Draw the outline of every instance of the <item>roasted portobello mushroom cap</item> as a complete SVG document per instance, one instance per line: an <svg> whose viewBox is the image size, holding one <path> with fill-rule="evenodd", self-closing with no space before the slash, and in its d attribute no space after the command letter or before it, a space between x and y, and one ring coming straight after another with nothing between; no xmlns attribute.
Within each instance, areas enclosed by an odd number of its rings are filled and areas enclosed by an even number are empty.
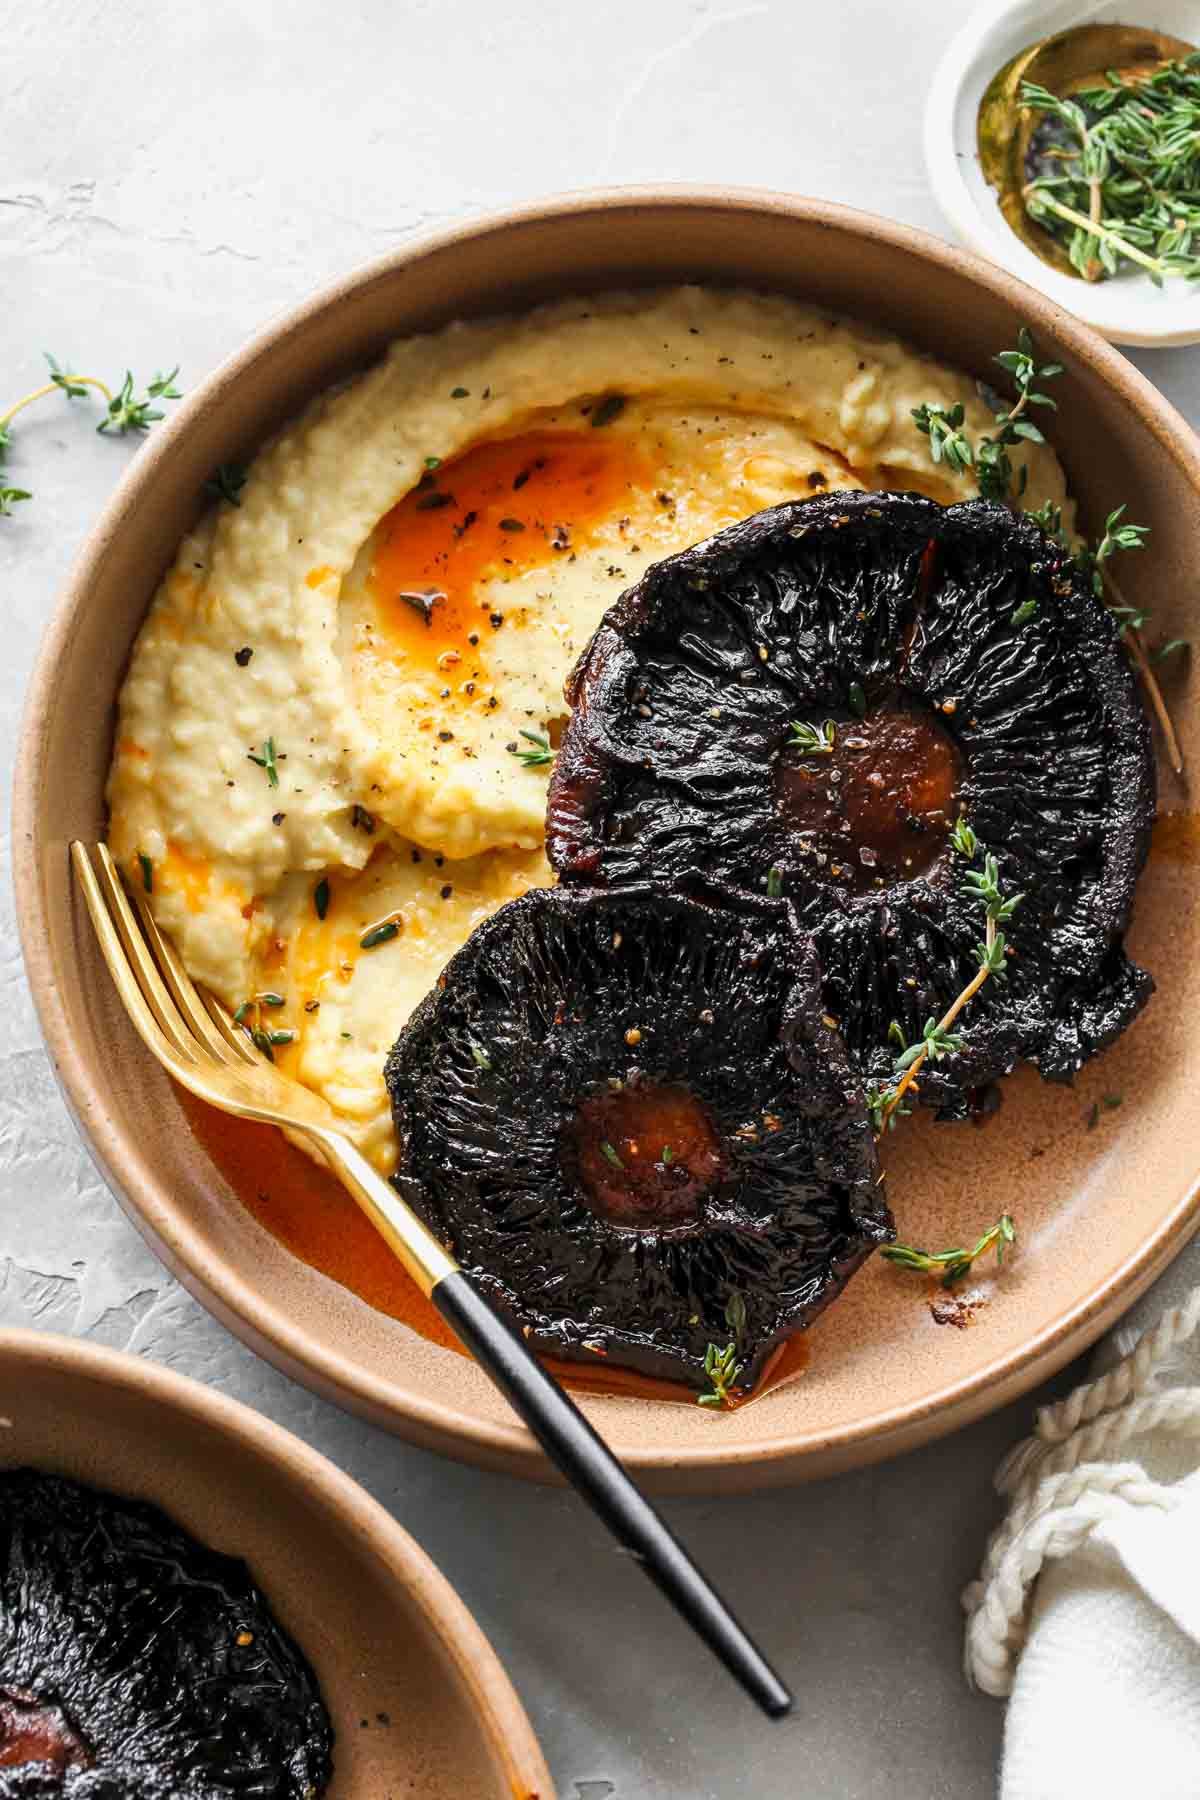
<svg viewBox="0 0 1200 1800"><path fill-rule="evenodd" d="M984 500L944 508L913 494L835 493L766 511L652 567L608 612L567 685L572 709L549 792L547 853L563 882L612 887L649 881L671 887L699 871L754 892L773 886L791 898L819 953L826 1010L838 1021L852 1058L871 1081L887 1081L893 1066L892 1020L910 1042L957 997L978 966L984 915L962 883L969 866L948 841L961 816L998 860L1004 892L1026 895L1009 928L1008 981L989 981L963 1022L963 1050L921 1070L920 1100L961 1117L978 1091L1026 1057L1049 1079L1067 1079L1130 1023L1153 987L1121 947L1154 816L1155 776L1149 729L1115 623L1071 558L1032 522Z"/></svg>
<svg viewBox="0 0 1200 1800"><path fill-rule="evenodd" d="M201 1546L155 1507L30 1469L0 1473L0 1800L243 1800L316 1800L331 1778L332 1728L311 1667L275 1618L244 1563Z"/></svg>
<svg viewBox="0 0 1200 1800"><path fill-rule="evenodd" d="M504 906L472 935L402 1032L385 1067L402 1152L396 1184L478 1283L541 1352L629 1369L703 1388L706 1347L736 1341L744 1388L754 1385L773 1349L825 1307L891 1226L862 1087L822 1010L815 960L787 905L748 897L686 896L642 888L614 893L536 889Z"/></svg>

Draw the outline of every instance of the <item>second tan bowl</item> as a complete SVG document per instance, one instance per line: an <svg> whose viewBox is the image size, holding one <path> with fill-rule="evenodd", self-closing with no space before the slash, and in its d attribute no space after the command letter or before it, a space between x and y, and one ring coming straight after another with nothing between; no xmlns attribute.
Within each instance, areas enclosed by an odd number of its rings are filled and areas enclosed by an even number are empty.
<svg viewBox="0 0 1200 1800"><path fill-rule="evenodd" d="M531 1476L548 1472L533 1443L477 1368L378 1313L293 1258L249 1218L183 1124L175 1095L127 1027L68 876L67 841L101 835L115 696L131 643L156 585L217 464L242 459L318 391L371 361L397 335L566 293L685 279L779 290L889 328L942 359L982 375L1024 321L1045 355L1065 364L1051 433L1092 530L1119 501L1152 530L1149 548L1123 571L1132 598L1152 603L1164 637L1193 631L1200 542L1200 460L1189 428L1122 357L1038 294L985 263L899 225L829 205L767 194L670 190L581 195L478 222L375 263L271 326L197 390L151 438L89 539L49 630L30 694L16 788L15 871L23 945L48 1044L70 1105L124 1206L167 1264L233 1331L298 1379L423 1445ZM1140 891L1131 951L1157 975L1160 992L1136 1027L1071 1090L1046 1088L1028 1070L1007 1083L1003 1112L982 1131L915 1120L887 1144L891 1201L904 1239L934 1248L970 1241L1005 1208L1016 1216L1022 1245L968 1330L937 1323L923 1284L875 1260L811 1334L811 1361L803 1378L730 1415L645 1399L589 1399L588 1410L613 1447L654 1486L684 1490L741 1489L830 1471L907 1448L1010 1400L1084 1349L1146 1287L1194 1228L1200 1152L1200 912L1194 904L1197 838L1186 818L1162 829ZM1187 754L1200 760L1200 729L1191 693L1170 694ZM1187 791L1166 777L1163 804L1186 810Z"/></svg>
<svg viewBox="0 0 1200 1800"><path fill-rule="evenodd" d="M43 1333L4 1330L0 1339L0 1466L32 1466L155 1503L205 1545L245 1560L276 1614L312 1663L335 1729L334 1774L327 1800L368 1800L402 1794L417 1800L554 1800L549 1776L525 1714L492 1649L446 1580L394 1519L324 1458L247 1408L134 1356Z"/></svg>

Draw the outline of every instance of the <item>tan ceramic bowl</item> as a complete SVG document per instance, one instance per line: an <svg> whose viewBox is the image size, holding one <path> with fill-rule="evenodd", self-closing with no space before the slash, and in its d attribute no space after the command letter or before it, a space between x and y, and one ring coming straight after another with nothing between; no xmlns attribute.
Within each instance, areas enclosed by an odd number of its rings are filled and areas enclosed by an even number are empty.
<svg viewBox="0 0 1200 1800"><path fill-rule="evenodd" d="M32 1465L155 1503L203 1543L246 1560L277 1616L301 1645L315 1670L336 1731L334 1776L327 1800L356 1800L400 1794L422 1800L554 1800L548 1771L523 1709L491 1647L449 1584L395 1520L323 1457L242 1405L136 1357L42 1332L0 1331L0 1466Z"/></svg>
<svg viewBox="0 0 1200 1800"><path fill-rule="evenodd" d="M24 948L48 1043L76 1117L131 1216L170 1267L233 1331L297 1378L417 1442L495 1467L544 1476L545 1463L478 1369L407 1331L291 1258L248 1217L182 1126L176 1098L126 1026L68 877L67 840L102 833L114 694L145 607L217 463L246 456L317 391L372 360L395 335L570 292L683 278L780 290L887 326L944 359L980 373L1025 320L1045 353L1065 363L1052 432L1091 526L1119 501L1152 529L1150 548L1124 571L1131 593L1154 600L1156 628L1172 636L1190 632L1200 543L1200 460L1191 431L1123 357L1047 300L990 265L898 225L830 205L761 193L629 190L559 199L403 249L313 299L262 333L157 428L89 539L50 628L31 690L16 792L16 875ZM1010 1400L1079 1353L1159 1274L1196 1224L1200 1071L1200 925L1186 820L1164 833L1142 883L1132 949L1159 976L1160 992L1139 1024L1071 1090L1046 1088L1028 1070L1008 1083L1003 1111L982 1131L916 1120L887 1145L892 1202L905 1239L933 1247L970 1240L1006 1206L1017 1216L1022 1248L968 1330L935 1323L922 1282L875 1260L813 1332L805 1376L732 1415L638 1398L588 1401L592 1418L628 1463L663 1490L733 1490L832 1471L913 1446ZM1200 728L1191 694L1171 691L1186 751L1200 763ZM1124 1103L1084 1128L1092 1103L1119 1091ZM1166 775L1163 804L1183 809L1187 795Z"/></svg>

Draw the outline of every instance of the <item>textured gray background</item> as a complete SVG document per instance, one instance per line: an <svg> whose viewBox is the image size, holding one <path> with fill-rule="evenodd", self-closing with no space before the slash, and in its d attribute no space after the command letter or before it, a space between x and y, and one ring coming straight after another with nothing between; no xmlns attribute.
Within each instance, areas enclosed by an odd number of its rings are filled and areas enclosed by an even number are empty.
<svg viewBox="0 0 1200 1800"><path fill-rule="evenodd" d="M431 1L182 6L178 0L0 0L4 156L0 171L0 391L5 403L41 380L43 347L109 377L131 363L140 377L178 360L189 387L274 312L329 278L428 228L565 186L656 179L756 183L836 198L939 230L920 164L920 114L926 78L957 15L939 0L723 6L692 0L613 0L601 6ZM476 1473L392 1441L290 1384L228 1336L157 1266L91 1168L52 1083L24 982L6 883L0 932L0 1322L75 1332L167 1363L247 1401L324 1451L395 1512L455 1582L504 1657L538 1729L564 1800L783 1800L982 1800L993 1793L1002 1709L962 1688L957 1593L972 1571L993 1515L988 1473L1029 1414L1024 1405L895 1465L787 1494L671 1503L667 1510L797 1687L798 1711L783 1727L762 1724L571 1497ZM0 525L0 730L7 783L26 672L69 560L135 447L98 438L56 400L24 418L8 477L36 499ZM1200 352L1185 349L1137 359L1194 422L1200 419Z"/></svg>

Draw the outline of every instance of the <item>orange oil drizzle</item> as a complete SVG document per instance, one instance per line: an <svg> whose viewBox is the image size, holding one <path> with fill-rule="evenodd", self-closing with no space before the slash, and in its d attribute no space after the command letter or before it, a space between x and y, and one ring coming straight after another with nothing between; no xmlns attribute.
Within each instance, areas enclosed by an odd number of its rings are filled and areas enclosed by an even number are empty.
<svg viewBox="0 0 1200 1800"><path fill-rule="evenodd" d="M592 525L617 516L633 494L651 488L654 473L625 436L589 431L533 431L514 438L481 444L426 476L381 522L369 583L377 608L376 653L388 655L410 673L419 672L444 681L446 652L456 652L465 665L478 662L471 634L485 644L492 634L488 596L479 589L484 578L511 578L573 553ZM429 597L427 624L421 602L399 598L403 594ZM520 617L505 616L505 628L520 624Z"/></svg>
<svg viewBox="0 0 1200 1800"><path fill-rule="evenodd" d="M1192 812L1176 812L1161 815L1154 821L1150 854L1188 863L1200 862L1200 814Z"/></svg>
<svg viewBox="0 0 1200 1800"><path fill-rule="evenodd" d="M273 1127L230 1117L180 1090L180 1103L193 1133L250 1214L295 1257L349 1289L375 1309L402 1322L431 1342L459 1350L458 1340L417 1287L335 1177L315 1165Z"/></svg>

